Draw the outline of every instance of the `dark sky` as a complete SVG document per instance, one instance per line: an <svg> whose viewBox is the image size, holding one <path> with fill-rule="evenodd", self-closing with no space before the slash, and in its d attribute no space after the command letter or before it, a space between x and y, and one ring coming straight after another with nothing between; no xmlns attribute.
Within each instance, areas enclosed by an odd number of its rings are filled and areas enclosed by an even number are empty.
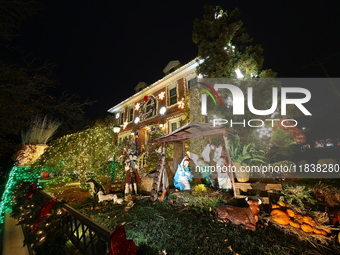
<svg viewBox="0 0 340 255"><path fill-rule="evenodd" d="M162 69L172 60L179 60L184 64L197 56L197 47L191 40L194 19L203 17L203 4L219 5L225 10L232 10L236 7L240 8L245 26L256 43L261 44L264 49L264 69L272 68L281 77L324 77L323 73L316 66L301 72L301 67L339 52L340 5L338 0L314 1L248 1L244 0L232 1L203 1L199 0L165 1L127 1L71 0L48 0L48 7L44 15L26 24L23 30L22 39L26 49L57 64L56 74L61 84L59 89L78 94L82 97L98 101L95 105L87 110L91 118L106 117L108 109L135 93L133 89L140 80L151 84L163 77ZM324 63L331 77L339 77L339 55Z"/></svg>

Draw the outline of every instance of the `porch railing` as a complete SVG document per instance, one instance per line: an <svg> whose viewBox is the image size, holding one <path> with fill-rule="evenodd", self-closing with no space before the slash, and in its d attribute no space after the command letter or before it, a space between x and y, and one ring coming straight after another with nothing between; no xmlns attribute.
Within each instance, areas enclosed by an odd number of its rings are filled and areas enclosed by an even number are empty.
<svg viewBox="0 0 340 255"><path fill-rule="evenodd" d="M138 166L141 168L145 168L144 167L146 164L146 152L145 152L141 154L137 159Z"/></svg>
<svg viewBox="0 0 340 255"><path fill-rule="evenodd" d="M84 255L106 255L109 253L110 243L110 230L97 224L93 221L68 205L66 204L61 204L62 214L62 225L63 231L76 248ZM41 190L42 195L47 197L52 198L51 196Z"/></svg>

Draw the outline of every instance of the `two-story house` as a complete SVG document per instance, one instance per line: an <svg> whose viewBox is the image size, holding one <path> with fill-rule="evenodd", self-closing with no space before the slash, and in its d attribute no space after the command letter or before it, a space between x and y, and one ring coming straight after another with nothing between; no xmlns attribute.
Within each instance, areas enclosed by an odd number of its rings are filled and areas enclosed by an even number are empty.
<svg viewBox="0 0 340 255"><path fill-rule="evenodd" d="M180 127L180 124L184 124L190 120L184 119L185 98L188 96L189 88L196 84L196 70L198 63L195 59L184 65L177 61L170 61L167 66L163 69L165 76L161 79L150 85L140 82L135 88L136 93L108 110L108 111L114 115L121 128L118 138L118 143L127 138L133 140L130 136L138 136L138 149L140 150L146 146L152 128L158 125L166 134L170 133Z"/></svg>

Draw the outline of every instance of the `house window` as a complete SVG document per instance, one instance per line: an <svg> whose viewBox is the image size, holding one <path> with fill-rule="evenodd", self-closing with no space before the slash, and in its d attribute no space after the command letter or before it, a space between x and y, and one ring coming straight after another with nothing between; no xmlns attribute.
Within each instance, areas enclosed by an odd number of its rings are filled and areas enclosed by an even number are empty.
<svg viewBox="0 0 340 255"><path fill-rule="evenodd" d="M132 105L129 110L129 122L133 121L134 115L133 117L134 113L134 108Z"/></svg>
<svg viewBox="0 0 340 255"><path fill-rule="evenodd" d="M169 86L168 90L169 100L169 105L172 105L177 103L177 86L175 85L171 85L173 86Z"/></svg>
<svg viewBox="0 0 340 255"><path fill-rule="evenodd" d="M192 78L188 80L187 81L187 88L189 89L197 85L197 81L195 76L194 78Z"/></svg>
<svg viewBox="0 0 340 255"><path fill-rule="evenodd" d="M178 128L177 125L179 123L175 122L173 123L171 123L171 128L170 126L171 132L172 132Z"/></svg>
<svg viewBox="0 0 340 255"><path fill-rule="evenodd" d="M124 116L125 116L124 112L121 112L120 115L120 124L122 125L124 122Z"/></svg>
<svg viewBox="0 0 340 255"><path fill-rule="evenodd" d="M173 132L174 131L180 127L180 118L177 118L169 120L169 133Z"/></svg>
<svg viewBox="0 0 340 255"><path fill-rule="evenodd" d="M148 101L144 104L140 110L140 116L141 120L143 120L153 116L156 115L157 109L157 102L155 98L151 95L152 96L148 96Z"/></svg>

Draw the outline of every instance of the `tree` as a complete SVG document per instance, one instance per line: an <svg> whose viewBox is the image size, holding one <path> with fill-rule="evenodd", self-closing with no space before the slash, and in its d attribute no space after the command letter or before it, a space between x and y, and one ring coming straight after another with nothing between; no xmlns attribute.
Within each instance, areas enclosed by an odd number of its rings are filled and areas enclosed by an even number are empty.
<svg viewBox="0 0 340 255"><path fill-rule="evenodd" d="M87 129L76 133L64 136L53 141L44 153L33 166L36 171L41 171L45 168L49 168L51 172L57 175L63 173L76 175L80 182L82 187L85 187L85 182L89 176L95 176L102 184L106 184L111 178L109 169L105 168L104 172L102 167L107 164L110 157L116 152L117 148L114 144L114 134L111 125L110 118L103 120L97 120L95 124Z"/></svg>
<svg viewBox="0 0 340 255"><path fill-rule="evenodd" d="M207 4L204 8L205 12L203 18L194 20L193 41L198 47L198 66L197 73L208 79L200 80L210 85L226 83L226 78L230 78L231 84L235 85L242 90L245 98L247 98L248 88L251 87L253 92L253 104L254 108L259 110L270 109L273 103L272 88L276 87L280 89L281 83L272 79L276 77L276 73L271 70L261 70L264 60L263 55L263 50L261 46L252 44L253 40L247 32L240 17L240 10L236 9L230 12L222 10L219 6L214 7ZM269 115L261 116L251 113L246 107L243 115L233 115L234 99L229 90L218 90L221 101L220 105L211 96L207 98L207 102L208 118L219 118L230 121L226 127L235 129L239 135L244 144L255 143L258 148L266 148L268 151L267 155L274 161L290 155L292 141L292 137L296 140L295 129L287 130L278 129L273 132L271 140L271 146L265 146L265 141L255 133L256 128L240 124L231 127L230 122L241 123L254 119L252 125L257 126L260 122L265 123L263 128L272 128L273 123L264 122L267 119L280 119L277 113L275 112ZM207 94L207 91L198 86L190 91L191 95L191 109L200 109L200 101L202 92ZM287 110L287 116L298 116L299 112L296 108L289 106ZM200 121L201 115L191 110L191 117L196 121ZM303 134L299 133L302 142ZM280 106L278 106L276 111L280 110Z"/></svg>
<svg viewBox="0 0 340 255"><path fill-rule="evenodd" d="M59 119L64 125L57 131L62 134L69 133L75 130L69 130L76 123L83 123L84 107L90 104L90 101L80 102L79 97L75 95L62 94L57 96L53 89L59 85L53 74L54 68L54 64L45 60L41 60L31 54L22 51L20 47L20 35L22 24L29 21L32 17L41 17L44 9L44 1L36 0L0 0L0 93L0 142L2 145L0 149L0 158L6 152L12 153L17 146L19 133L28 127L33 117L39 114L52 116Z"/></svg>
<svg viewBox="0 0 340 255"><path fill-rule="evenodd" d="M264 74L269 75L276 75L268 71L260 74L259 71L262 67L264 59L262 55L264 49L259 45L251 45L252 39L243 26L243 23L240 19L240 12L238 8L231 12L223 11L221 7L207 5L204 7L205 13L202 20L196 19L194 22L192 41L198 45L198 57L204 60L198 67L197 72L208 78L219 78L224 77L231 78L236 76L235 70L239 68L245 77L260 76Z"/></svg>

